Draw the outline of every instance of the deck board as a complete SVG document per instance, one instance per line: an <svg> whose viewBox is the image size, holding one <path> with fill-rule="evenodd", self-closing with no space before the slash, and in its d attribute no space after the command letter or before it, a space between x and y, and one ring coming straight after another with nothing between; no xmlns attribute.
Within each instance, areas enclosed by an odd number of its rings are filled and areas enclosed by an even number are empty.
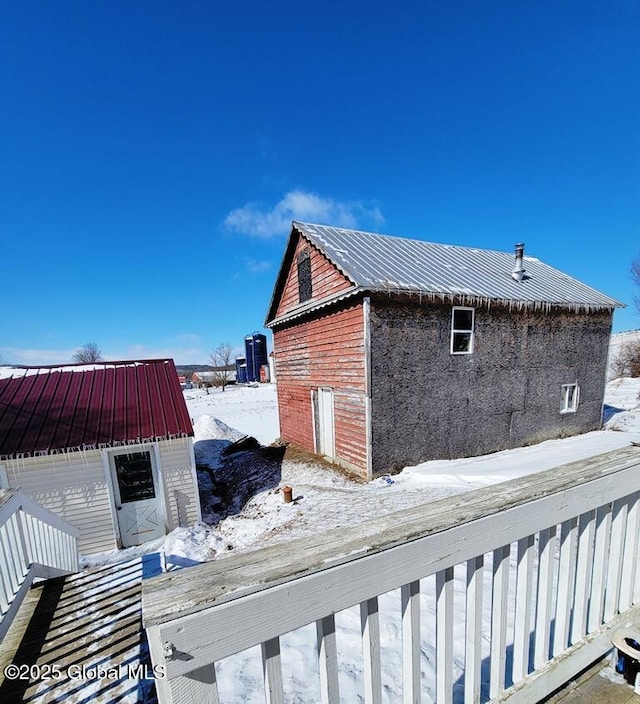
<svg viewBox="0 0 640 704"><path fill-rule="evenodd" d="M568 683L564 688L540 704L640 704L640 695L634 693L633 687L625 682L622 676L615 674L607 661L601 661L572 681Z"/></svg>
<svg viewBox="0 0 640 704"><path fill-rule="evenodd" d="M155 688L151 676L146 635L142 625L141 592L143 577L156 572L155 560L159 555L139 557L119 564L92 569L66 577L49 580L30 591L2 644L0 659L1 670L10 664L32 669L33 677L26 679L0 678L0 701L4 704L48 704L57 701L73 704L85 704L89 702L117 702L123 704L152 704L156 702ZM50 675L50 679L38 678L38 674Z"/></svg>

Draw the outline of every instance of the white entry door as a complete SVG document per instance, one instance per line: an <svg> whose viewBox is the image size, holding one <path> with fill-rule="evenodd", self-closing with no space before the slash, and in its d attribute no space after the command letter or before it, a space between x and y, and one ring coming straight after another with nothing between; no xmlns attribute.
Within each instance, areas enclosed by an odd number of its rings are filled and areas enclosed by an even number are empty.
<svg viewBox="0 0 640 704"><path fill-rule="evenodd" d="M319 435L318 440L319 450L319 454L333 459L335 456L335 435L333 390L329 388L318 388L318 431Z"/></svg>
<svg viewBox="0 0 640 704"><path fill-rule="evenodd" d="M110 460L113 483L115 504L122 546L124 548L140 544L164 536L166 532L163 505L159 492L154 460L151 450L135 452L112 454Z"/></svg>

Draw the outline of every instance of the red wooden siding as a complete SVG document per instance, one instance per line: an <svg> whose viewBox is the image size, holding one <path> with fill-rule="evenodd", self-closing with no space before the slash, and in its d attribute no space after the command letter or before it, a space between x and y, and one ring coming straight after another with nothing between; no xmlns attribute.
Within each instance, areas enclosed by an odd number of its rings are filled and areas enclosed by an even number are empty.
<svg viewBox="0 0 640 704"><path fill-rule="evenodd" d="M354 285L316 248L303 238L299 237L291 264L277 310L276 317L284 315L299 305L297 262L299 253L306 248L309 249L311 264L312 286L312 300L320 300L333 293L350 288Z"/></svg>
<svg viewBox="0 0 640 704"><path fill-rule="evenodd" d="M365 475L367 471L364 342L364 323L362 301L356 301L342 306L289 327L274 330L274 343L280 424L282 438L315 453L311 394L319 387L331 387L334 393L335 440L336 461Z"/></svg>

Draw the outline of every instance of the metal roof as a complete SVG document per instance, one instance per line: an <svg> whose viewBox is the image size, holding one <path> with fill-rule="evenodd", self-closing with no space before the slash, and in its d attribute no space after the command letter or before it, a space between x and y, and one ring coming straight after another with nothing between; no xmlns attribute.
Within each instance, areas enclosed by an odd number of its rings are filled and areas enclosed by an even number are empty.
<svg viewBox="0 0 640 704"><path fill-rule="evenodd" d="M172 359L98 363L86 365L15 368L12 376L0 380L0 458L110 446L192 435L193 429Z"/></svg>
<svg viewBox="0 0 640 704"><path fill-rule="evenodd" d="M564 307L576 310L611 309L625 305L533 257L524 255L525 276L521 282L514 280L511 275L515 264L514 253L434 243L424 241L294 221L292 235L297 231L319 249L358 289L379 292L418 293L422 295L449 300L464 298L469 302L488 304L493 301L522 308Z"/></svg>

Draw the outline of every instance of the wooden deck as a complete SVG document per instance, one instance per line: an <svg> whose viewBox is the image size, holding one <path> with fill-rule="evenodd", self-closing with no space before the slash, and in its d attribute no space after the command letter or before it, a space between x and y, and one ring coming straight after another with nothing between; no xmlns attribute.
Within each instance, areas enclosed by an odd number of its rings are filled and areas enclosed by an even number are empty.
<svg viewBox="0 0 640 704"><path fill-rule="evenodd" d="M106 702L153 704L156 700L145 634L142 627L141 588L143 578L159 571L160 557L156 554L47 581L31 590L3 642L0 651L0 702L7 704L27 702L33 704ZM28 676L24 679L10 679L4 676L5 668L12 663Z"/></svg>
<svg viewBox="0 0 640 704"><path fill-rule="evenodd" d="M559 692L545 700L543 704L640 704L640 695L635 694L633 687L625 682L622 676L615 673L608 660L604 660L594 666L569 683Z"/></svg>

